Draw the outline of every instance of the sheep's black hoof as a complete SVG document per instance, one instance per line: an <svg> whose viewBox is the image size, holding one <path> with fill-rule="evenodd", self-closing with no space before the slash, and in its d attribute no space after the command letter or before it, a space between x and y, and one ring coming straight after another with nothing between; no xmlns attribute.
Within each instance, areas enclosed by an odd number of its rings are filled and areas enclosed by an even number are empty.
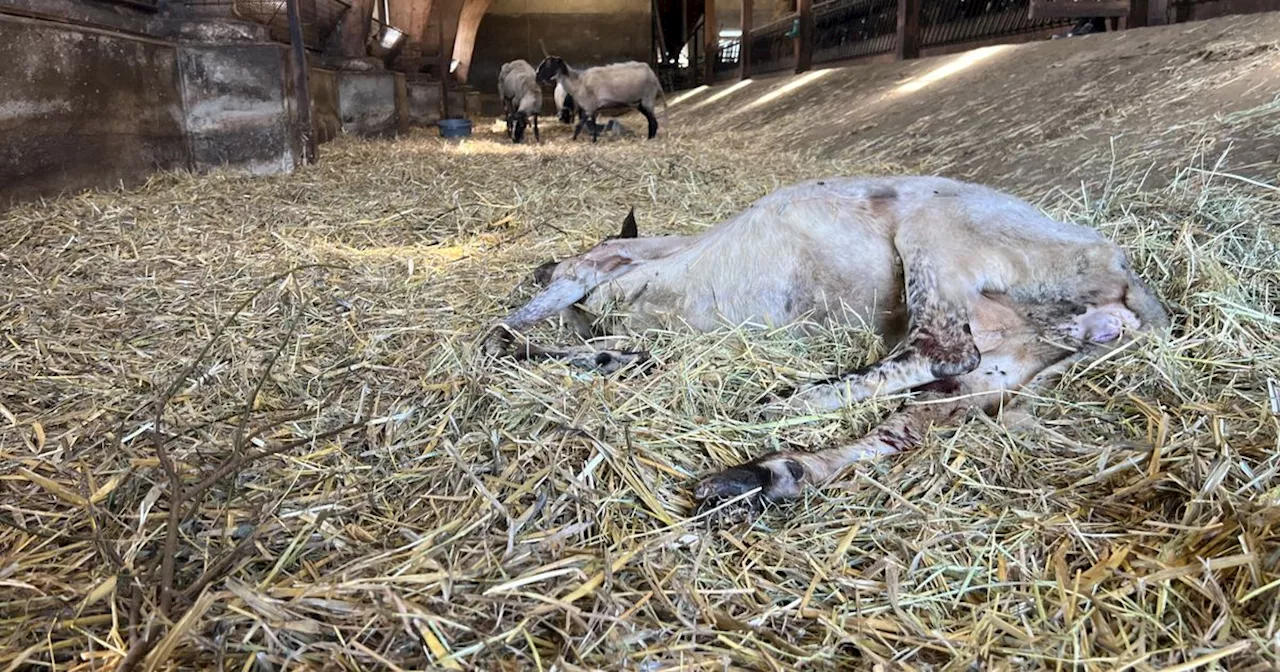
<svg viewBox="0 0 1280 672"><path fill-rule="evenodd" d="M640 373L646 373L653 366L651 354L645 351L600 350L578 359L574 362L585 368L592 369L601 373L610 374L630 366Z"/></svg>
<svg viewBox="0 0 1280 672"><path fill-rule="evenodd" d="M795 453L779 452L763 456L749 462L715 473L700 480L694 488L694 498L699 501L698 512L704 512L716 508L727 501L745 495L744 501L752 502L751 507L756 510L760 509L766 501L779 501L793 499L799 496L808 479L805 466Z"/></svg>
<svg viewBox="0 0 1280 672"><path fill-rule="evenodd" d="M758 488L763 492L772 482L773 474L767 467L753 463L748 463L730 468L702 479L695 488L694 493L695 498L704 503L711 501L723 501L743 494Z"/></svg>
<svg viewBox="0 0 1280 672"><path fill-rule="evenodd" d="M752 522L761 516L765 509L766 499L757 495L729 503L722 499L706 500L699 503L694 514L703 518L706 525L711 528L723 528Z"/></svg>
<svg viewBox="0 0 1280 672"><path fill-rule="evenodd" d="M771 392L767 392L763 394L754 401L754 405L761 406L766 406L779 403L793 396L796 392L798 388L790 387L781 387Z"/></svg>

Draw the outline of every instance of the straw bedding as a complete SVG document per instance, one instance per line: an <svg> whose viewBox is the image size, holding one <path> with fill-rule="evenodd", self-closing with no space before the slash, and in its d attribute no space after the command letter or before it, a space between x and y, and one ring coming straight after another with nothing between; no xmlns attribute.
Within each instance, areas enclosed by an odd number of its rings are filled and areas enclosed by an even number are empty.
<svg viewBox="0 0 1280 672"><path fill-rule="evenodd" d="M593 376L553 363L523 364L480 357L474 343L481 326L532 294L526 277L535 263L582 249L610 233L634 204L643 234L701 230L779 185L817 175L895 172L902 168L825 160L679 132L660 141L518 147L482 138L452 146L423 133L397 142L337 141L317 166L280 178L160 175L141 188L30 204L7 213L0 229L4 347L0 361L0 669L795 669L1270 669L1279 664L1280 490L1277 426L1280 368L1275 190L1195 169L1156 193L1123 183L1046 198L1053 213L1097 226L1125 244L1176 315L1170 341L1143 341L1068 375L1058 387L997 419L973 418L909 454L865 465L836 484L739 526L715 528L689 516L691 478L779 447L817 448L863 432L899 400L871 402L828 416L766 420L753 403L764 391L878 357L876 339L862 331L828 332L807 340L732 329L709 335L656 334L645 339L661 364L650 376ZM552 324L536 337L565 340Z"/></svg>

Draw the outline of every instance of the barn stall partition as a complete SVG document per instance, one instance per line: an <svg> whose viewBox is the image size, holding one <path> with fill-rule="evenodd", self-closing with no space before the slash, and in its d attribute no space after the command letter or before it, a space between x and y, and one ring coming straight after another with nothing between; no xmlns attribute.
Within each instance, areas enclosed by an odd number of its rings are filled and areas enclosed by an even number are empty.
<svg viewBox="0 0 1280 672"><path fill-rule="evenodd" d="M997 41L1021 35L1068 27L1074 20L1057 17L1031 18L1031 0L926 0L920 3L919 47L928 50L970 43ZM898 46L900 0L832 0L813 5L814 39L812 63L819 64L892 54ZM795 68L800 19L793 15L752 30L748 42L751 56L750 72L758 75ZM716 73L727 74L738 67L742 38L722 39L715 66Z"/></svg>
<svg viewBox="0 0 1280 672"><path fill-rule="evenodd" d="M875 57L887 57L899 50L904 28L899 19L906 12L918 11L911 45L899 57L913 58L922 55L945 53L988 44L1046 38L1055 33L1064 33L1081 18L1109 18L1114 30L1123 17L1128 27L1198 20L1233 13L1247 13L1280 9L1279 0L831 0L812 5L813 37L811 65ZM727 78L740 71L743 44L747 44L750 74L766 74L796 69L800 47L802 14L796 13L753 29L748 26L747 35L719 38L712 69L718 78Z"/></svg>

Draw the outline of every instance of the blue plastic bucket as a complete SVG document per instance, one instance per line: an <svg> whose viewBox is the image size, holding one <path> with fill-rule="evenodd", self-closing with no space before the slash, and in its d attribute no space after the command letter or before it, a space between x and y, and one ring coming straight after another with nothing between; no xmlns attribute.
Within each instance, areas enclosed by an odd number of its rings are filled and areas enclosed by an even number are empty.
<svg viewBox="0 0 1280 672"><path fill-rule="evenodd" d="M442 119L438 121L441 137L448 138L458 138L470 136L472 131L472 124L470 120L466 119Z"/></svg>

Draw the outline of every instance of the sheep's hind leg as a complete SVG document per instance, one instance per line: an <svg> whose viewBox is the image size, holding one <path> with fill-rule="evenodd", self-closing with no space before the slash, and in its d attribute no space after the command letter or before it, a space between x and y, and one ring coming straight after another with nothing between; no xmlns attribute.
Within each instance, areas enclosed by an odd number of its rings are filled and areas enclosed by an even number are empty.
<svg viewBox="0 0 1280 672"><path fill-rule="evenodd" d="M538 124L538 115L534 115L532 118L533 122L533 128L536 142L540 143L540 136Z"/></svg>
<svg viewBox="0 0 1280 672"><path fill-rule="evenodd" d="M806 485L820 486L830 482L851 466L859 462L892 455L919 446L931 426L953 424L961 414L975 408L991 415L1019 400L1009 394L1015 391L1036 391L1047 387L1069 367L1088 358L1087 349L1077 352L1041 343L1039 330L1030 330L1011 337L983 355L979 368L961 376L944 378L915 389L917 396L858 441L836 448L811 452L787 451L769 454L704 478L695 487L694 494L702 510L716 507L726 500L759 489L757 496L745 500L748 510L757 510L765 500L776 501L798 497Z"/></svg>
<svg viewBox="0 0 1280 672"><path fill-rule="evenodd" d="M960 387L953 379L932 384L918 399L932 403L910 405L896 412L862 438L844 446L814 452L784 451L768 454L701 479L693 489L700 513L716 508L733 498L759 489L758 493L744 500L741 505L718 515L725 522L731 522L759 511L765 501L780 501L798 497L806 485L822 486L855 463L896 454L917 446L923 439L932 424L947 422L967 406L964 402L944 400Z"/></svg>
<svg viewBox="0 0 1280 672"><path fill-rule="evenodd" d="M907 298L910 326L905 347L900 353L838 378L809 385L769 409L786 413L823 412L831 411L871 397L899 393L942 379L967 373L978 366L981 356L971 334L968 306L944 297L938 287L939 272L925 259L906 262Z"/></svg>
<svg viewBox="0 0 1280 672"><path fill-rule="evenodd" d="M516 144L523 142L524 134L528 124L528 116L522 112L517 113L514 137L514 141Z"/></svg>
<svg viewBox="0 0 1280 672"><path fill-rule="evenodd" d="M648 139L652 139L656 136L658 128L658 122L653 111L642 105L639 106L639 110L645 117L648 123Z"/></svg>

